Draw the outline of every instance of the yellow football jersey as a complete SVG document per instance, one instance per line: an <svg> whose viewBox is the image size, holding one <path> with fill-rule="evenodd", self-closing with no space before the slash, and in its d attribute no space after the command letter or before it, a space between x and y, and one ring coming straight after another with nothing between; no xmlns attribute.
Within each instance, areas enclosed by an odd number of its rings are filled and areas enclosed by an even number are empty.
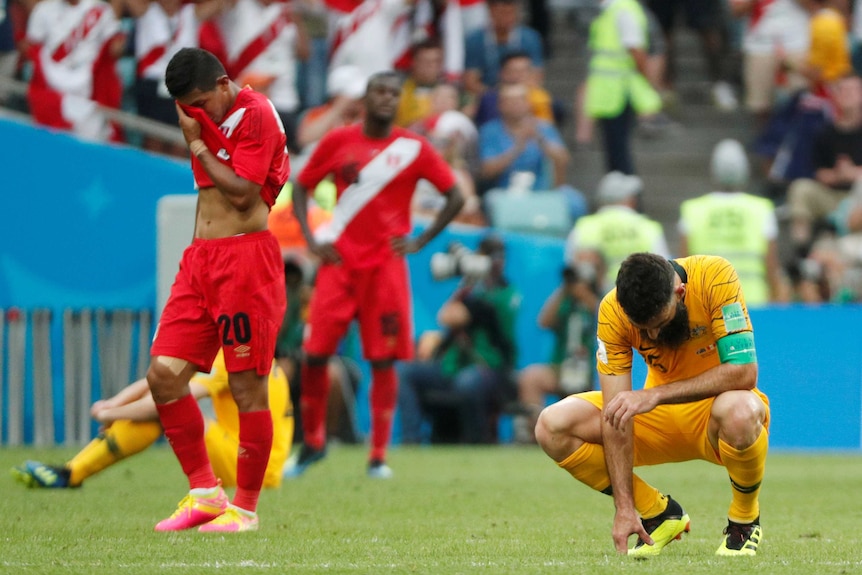
<svg viewBox="0 0 862 575"><path fill-rule="evenodd" d="M684 303L688 310L690 339L676 349L659 345L643 337L640 330L632 325L616 298L616 288L609 292L601 302L598 315L598 340L597 365L599 373L607 375L620 375L631 372L634 348L640 353L648 367L645 388L664 384L696 376L720 364L717 341L728 334L753 330L737 273L729 262L722 257L698 255L675 260L685 271L687 275Z"/></svg>

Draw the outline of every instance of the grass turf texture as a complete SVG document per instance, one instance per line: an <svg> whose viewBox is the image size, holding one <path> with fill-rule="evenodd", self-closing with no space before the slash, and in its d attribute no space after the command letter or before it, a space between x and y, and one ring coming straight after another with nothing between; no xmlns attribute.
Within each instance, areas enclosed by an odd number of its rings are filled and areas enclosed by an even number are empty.
<svg viewBox="0 0 862 575"><path fill-rule="evenodd" d="M338 573L629 574L842 574L862 571L859 490L862 480L862 459L854 455L770 455L761 501L765 539L756 558L715 558L724 525L731 489L723 468L697 462L642 469L642 476L680 501L692 518L692 533L667 547L660 557L642 561L615 554L610 536L614 508L610 498L590 491L557 467L536 448L393 448L389 461L397 475L389 482L365 478L365 448L337 447L302 477L261 495L261 531L247 534L209 535L192 532L154 534L153 524L170 514L187 487L171 451L161 444L96 476L77 490L28 490L14 483L7 470L27 458L56 463L73 454L69 449L0 449L0 468L4 470L0 541L0 573L72 574L117 573Z"/></svg>

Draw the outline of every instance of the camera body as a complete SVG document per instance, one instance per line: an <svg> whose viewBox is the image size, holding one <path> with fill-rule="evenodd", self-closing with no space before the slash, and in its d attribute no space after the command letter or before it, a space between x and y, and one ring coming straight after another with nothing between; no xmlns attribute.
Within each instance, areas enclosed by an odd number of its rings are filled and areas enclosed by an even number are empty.
<svg viewBox="0 0 862 575"><path fill-rule="evenodd" d="M433 278L439 282L454 277L463 277L476 280L485 279L492 269L492 257L474 252L462 244L454 241L445 252L438 252L431 255L430 270Z"/></svg>
<svg viewBox="0 0 862 575"><path fill-rule="evenodd" d="M598 272L592 263L585 261L579 261L575 263L564 267L561 273L563 281L566 285L570 285L580 281L588 284L595 292L598 287L599 279Z"/></svg>

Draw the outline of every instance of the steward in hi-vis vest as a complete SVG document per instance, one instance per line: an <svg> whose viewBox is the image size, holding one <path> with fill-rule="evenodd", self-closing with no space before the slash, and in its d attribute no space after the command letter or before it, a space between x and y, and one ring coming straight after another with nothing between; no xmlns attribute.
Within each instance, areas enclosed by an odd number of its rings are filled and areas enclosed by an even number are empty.
<svg viewBox="0 0 862 575"><path fill-rule="evenodd" d="M587 81L585 107L587 115L594 118L608 118L620 115L629 102L637 114L651 114L661 110L661 97L639 71L628 46L623 41L618 24L621 18L634 20L641 30L644 43L638 47L646 51L647 17L637 0L604 0L602 11L590 26L589 46L591 53Z"/></svg>

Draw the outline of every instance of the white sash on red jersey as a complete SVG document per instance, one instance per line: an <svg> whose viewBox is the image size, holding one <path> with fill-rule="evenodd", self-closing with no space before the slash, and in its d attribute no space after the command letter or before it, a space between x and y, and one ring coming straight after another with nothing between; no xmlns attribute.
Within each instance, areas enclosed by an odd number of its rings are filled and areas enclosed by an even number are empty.
<svg viewBox="0 0 862 575"><path fill-rule="evenodd" d="M403 0L365 0L351 12L338 18L335 23L334 32L330 47L330 69L347 64L357 65L366 77L384 70L391 70L398 55L394 37L398 29L399 22L410 15L411 7Z"/></svg>
<svg viewBox="0 0 862 575"><path fill-rule="evenodd" d="M168 50L168 47L176 42L182 29L182 20L178 19L176 28L170 38L164 42L153 46L144 54L138 58L137 69L137 76L142 77L147 68L148 68L162 58Z"/></svg>
<svg viewBox="0 0 862 575"><path fill-rule="evenodd" d="M318 227L315 236L321 243L334 243L357 214L413 162L418 156L421 150L421 142L415 139L399 137L382 150L361 169L357 181L346 188L340 195L332 213L332 220Z"/></svg>
<svg viewBox="0 0 862 575"><path fill-rule="evenodd" d="M95 6L87 12L78 26L72 30L65 40L58 46L51 55L52 60L59 63L69 55L81 41L85 39L91 31L95 28L99 21L103 11L107 8L104 6Z"/></svg>
<svg viewBox="0 0 862 575"><path fill-rule="evenodd" d="M31 46L29 53L34 66L33 75L28 87L28 101L35 120L42 125L72 130L85 139L122 141L122 133L119 127L108 123L96 104L118 108L122 95L122 86L116 70L116 62L110 53L111 42L116 36L116 23L109 4L99 3L89 7L81 5L83 12L67 11L61 13L62 18L77 17L64 37L46 37L40 34ZM94 47L99 50L91 62L85 58L82 62L80 51L89 56ZM56 12L57 4L45 4L44 9ZM100 29L99 37L94 36L95 29ZM43 18L43 12L34 17ZM106 32L115 36L106 37Z"/></svg>
<svg viewBox="0 0 862 575"><path fill-rule="evenodd" d="M240 77L247 67L268 48L287 26L293 22L290 14L286 8L281 11L279 15L268 27L263 30L250 42L246 46L229 65L229 75L234 78Z"/></svg>

